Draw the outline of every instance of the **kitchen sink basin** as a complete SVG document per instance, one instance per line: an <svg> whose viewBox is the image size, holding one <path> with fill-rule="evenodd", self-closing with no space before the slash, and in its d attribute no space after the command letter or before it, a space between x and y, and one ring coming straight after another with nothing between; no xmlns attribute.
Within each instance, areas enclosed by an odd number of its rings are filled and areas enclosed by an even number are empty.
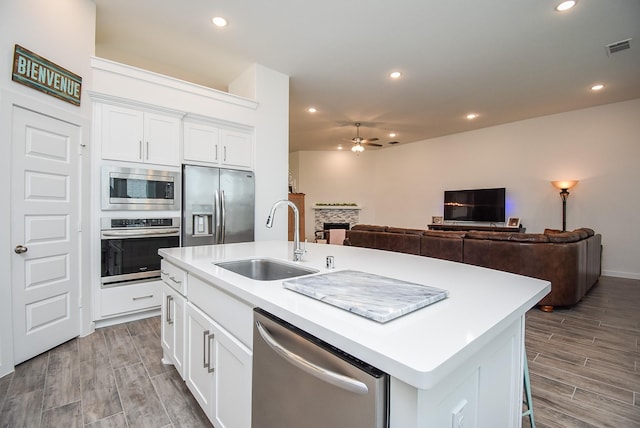
<svg viewBox="0 0 640 428"><path fill-rule="evenodd" d="M215 263L215 265L252 279L262 281L267 281L291 278L319 272L319 270L301 267L267 258L254 258L248 259Z"/></svg>

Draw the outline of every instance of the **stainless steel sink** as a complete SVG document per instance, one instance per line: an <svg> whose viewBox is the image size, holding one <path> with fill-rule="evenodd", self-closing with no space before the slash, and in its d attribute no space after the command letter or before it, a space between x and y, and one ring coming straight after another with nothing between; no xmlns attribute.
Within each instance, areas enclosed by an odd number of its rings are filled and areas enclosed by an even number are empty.
<svg viewBox="0 0 640 428"><path fill-rule="evenodd" d="M286 263L266 258L256 258L252 259L248 259L215 263L215 265L233 272L255 280L264 281L278 280L306 275L319 272L315 269L301 267Z"/></svg>

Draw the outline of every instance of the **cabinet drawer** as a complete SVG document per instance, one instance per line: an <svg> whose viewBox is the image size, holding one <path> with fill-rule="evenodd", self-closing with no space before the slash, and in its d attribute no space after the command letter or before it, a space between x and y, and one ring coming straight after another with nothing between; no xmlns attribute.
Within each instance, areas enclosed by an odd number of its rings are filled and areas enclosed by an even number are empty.
<svg viewBox="0 0 640 428"><path fill-rule="evenodd" d="M161 262L161 277L164 282L172 288L184 296L186 296L187 292L187 281L188 275L185 271L170 263L163 259Z"/></svg>
<svg viewBox="0 0 640 428"><path fill-rule="evenodd" d="M162 281L152 281L147 283L123 286L101 289L100 304L101 316L105 317L156 308L161 305L161 291Z"/></svg>
<svg viewBox="0 0 640 428"><path fill-rule="evenodd" d="M196 277L189 275L189 289L188 300L234 336L248 348L252 350L252 320L253 318L252 307L228 294L212 285L205 282Z"/></svg>

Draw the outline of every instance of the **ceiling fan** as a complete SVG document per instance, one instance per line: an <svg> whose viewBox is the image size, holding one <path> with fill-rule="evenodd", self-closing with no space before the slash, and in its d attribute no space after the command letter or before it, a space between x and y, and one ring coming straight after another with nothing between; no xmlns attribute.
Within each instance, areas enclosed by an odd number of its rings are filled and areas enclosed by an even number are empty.
<svg viewBox="0 0 640 428"><path fill-rule="evenodd" d="M351 139L352 143L353 143L352 150L357 153L364 151L364 145L368 145L376 147L382 147L382 145L377 143L372 143L380 139L376 138L371 138L367 139L360 137L359 132L359 128L361 125L361 123L357 122L355 123L356 129L356 136Z"/></svg>

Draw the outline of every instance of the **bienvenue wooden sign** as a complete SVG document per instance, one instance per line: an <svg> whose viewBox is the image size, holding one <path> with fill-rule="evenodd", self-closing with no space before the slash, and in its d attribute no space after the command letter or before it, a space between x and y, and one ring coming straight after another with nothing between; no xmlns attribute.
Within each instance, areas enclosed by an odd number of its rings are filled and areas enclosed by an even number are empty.
<svg viewBox="0 0 640 428"><path fill-rule="evenodd" d="M70 103L79 107L80 103L82 79L81 77L34 53L16 44L14 51L13 71L12 80Z"/></svg>

